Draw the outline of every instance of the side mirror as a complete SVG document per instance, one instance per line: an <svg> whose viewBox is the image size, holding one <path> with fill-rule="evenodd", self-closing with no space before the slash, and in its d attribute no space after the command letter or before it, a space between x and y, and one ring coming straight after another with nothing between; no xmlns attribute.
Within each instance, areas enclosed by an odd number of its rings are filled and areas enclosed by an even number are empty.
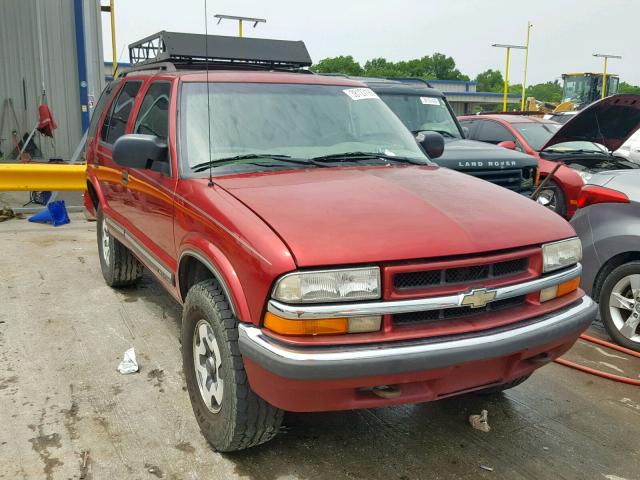
<svg viewBox="0 0 640 480"><path fill-rule="evenodd" d="M516 143L513 141L502 141L497 144L497 146L505 148L511 150L516 150Z"/></svg>
<svg viewBox="0 0 640 480"><path fill-rule="evenodd" d="M135 134L122 135L114 144L112 155L114 162L121 166L140 169L149 169L164 173L169 173L168 148L166 140L153 135Z"/></svg>
<svg viewBox="0 0 640 480"><path fill-rule="evenodd" d="M462 130L464 137L464 138L468 138L469 136L470 129L468 127L464 126L462 126Z"/></svg>
<svg viewBox="0 0 640 480"><path fill-rule="evenodd" d="M439 157L442 155L445 146L444 137L439 133L431 131L422 131L416 135L416 140L421 146L427 154L430 159L434 159Z"/></svg>

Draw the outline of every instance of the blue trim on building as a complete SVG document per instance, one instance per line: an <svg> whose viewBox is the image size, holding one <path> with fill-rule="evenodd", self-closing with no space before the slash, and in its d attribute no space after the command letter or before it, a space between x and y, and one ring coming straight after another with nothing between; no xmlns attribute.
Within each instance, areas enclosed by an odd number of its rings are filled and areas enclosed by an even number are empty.
<svg viewBox="0 0 640 480"><path fill-rule="evenodd" d="M454 80L439 80L429 79L428 82L434 84L462 84L473 85L477 85L478 82L474 81Z"/></svg>
<svg viewBox="0 0 640 480"><path fill-rule="evenodd" d="M452 91L450 92L442 92L446 96L476 96L497 97L502 98L504 93L488 92L470 92ZM522 97L518 94L508 94L509 99L519 99Z"/></svg>
<svg viewBox="0 0 640 480"><path fill-rule="evenodd" d="M76 44L77 66L79 82L78 86L80 99L82 132L86 132L89 126L90 120L90 115L88 103L88 86L85 41L85 35L83 17L83 9L82 0L74 0L74 16Z"/></svg>

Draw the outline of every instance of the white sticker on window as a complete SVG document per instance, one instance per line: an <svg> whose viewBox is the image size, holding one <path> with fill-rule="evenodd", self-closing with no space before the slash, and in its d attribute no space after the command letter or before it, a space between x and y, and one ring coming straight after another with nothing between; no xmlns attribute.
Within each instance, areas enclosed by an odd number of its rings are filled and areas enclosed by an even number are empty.
<svg viewBox="0 0 640 480"><path fill-rule="evenodd" d="M342 91L349 96L353 100L375 99L378 98L377 94L368 88L352 88L350 89L346 89Z"/></svg>
<svg viewBox="0 0 640 480"><path fill-rule="evenodd" d="M440 99L436 97L420 97L422 104L427 105L433 105L440 106L441 104Z"/></svg>

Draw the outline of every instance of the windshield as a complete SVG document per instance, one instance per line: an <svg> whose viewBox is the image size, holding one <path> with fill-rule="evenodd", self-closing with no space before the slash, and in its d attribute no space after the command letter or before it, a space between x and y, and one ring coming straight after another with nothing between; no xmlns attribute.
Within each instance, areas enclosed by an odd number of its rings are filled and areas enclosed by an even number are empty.
<svg viewBox="0 0 640 480"><path fill-rule="evenodd" d="M440 132L446 137L462 138L461 133L452 115L443 98L426 96L403 94L382 94L381 92L380 97L402 121L410 131L414 132L430 130Z"/></svg>
<svg viewBox="0 0 640 480"><path fill-rule="evenodd" d="M411 134L375 94L369 89L343 86L253 83L210 83L208 103L206 83L184 83L181 100L181 117L182 155L191 169L211 160L224 163L225 158L236 164L236 172L242 162L257 167L255 157L290 157L290 162L282 162L290 168L294 167L293 159L302 160L302 165L312 165L311 159L345 153L376 153L389 157L404 157L427 163L427 159ZM210 156L208 138L208 118L210 118ZM207 110L209 102L210 116Z"/></svg>
<svg viewBox="0 0 640 480"><path fill-rule="evenodd" d="M543 147L560 128L562 126L554 123L535 123L513 123L514 128L522 135L533 150L540 151ZM573 151L577 151L601 153L607 153L605 148L595 143L586 141L574 141L559 143L548 148L547 151L569 152Z"/></svg>
<svg viewBox="0 0 640 480"><path fill-rule="evenodd" d="M585 103L589 103L598 97L598 90L597 77L586 75L577 75L575 76L565 76L564 79L563 102L568 102L568 101L580 104Z"/></svg>

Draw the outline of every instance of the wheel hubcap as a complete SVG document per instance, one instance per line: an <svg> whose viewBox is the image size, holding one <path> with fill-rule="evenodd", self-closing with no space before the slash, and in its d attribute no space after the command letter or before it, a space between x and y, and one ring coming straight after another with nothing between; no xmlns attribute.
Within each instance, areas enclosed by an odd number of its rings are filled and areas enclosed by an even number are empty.
<svg viewBox="0 0 640 480"><path fill-rule="evenodd" d="M101 227L102 231L102 252L103 258L106 264L109 264L110 256L110 235L106 223L103 218Z"/></svg>
<svg viewBox="0 0 640 480"><path fill-rule="evenodd" d="M556 210L556 196L554 190L550 189L543 189L537 199L538 203L554 211Z"/></svg>
<svg viewBox="0 0 640 480"><path fill-rule="evenodd" d="M640 342L640 335L637 328L640 324L640 274L634 274L625 277L618 281L614 287L610 296L609 305L610 313L613 323L623 336L634 342Z"/></svg>
<svg viewBox="0 0 640 480"><path fill-rule="evenodd" d="M211 412L216 413L220 411L222 404L224 386L224 382L220 375L222 365L220 351L212 329L208 322L204 320L199 320L194 331L193 348L193 353L194 367L199 389L202 399L207 407Z"/></svg>

